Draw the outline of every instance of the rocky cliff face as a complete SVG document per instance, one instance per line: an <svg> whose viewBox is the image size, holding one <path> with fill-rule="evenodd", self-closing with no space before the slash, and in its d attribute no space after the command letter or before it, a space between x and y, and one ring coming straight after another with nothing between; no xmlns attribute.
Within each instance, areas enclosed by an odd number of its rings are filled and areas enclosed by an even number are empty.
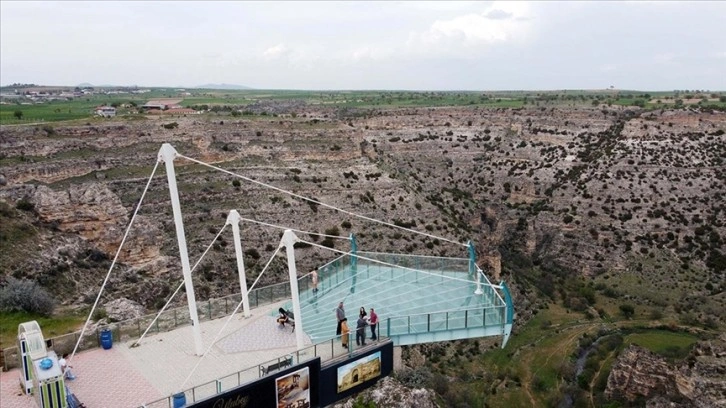
<svg viewBox="0 0 726 408"><path fill-rule="evenodd" d="M386 408L408 408L412 407L423 408L438 408L439 406L436 402L436 394L431 390L422 388L418 389L407 388L390 376L378 382L376 386L359 394L359 395L342 403L335 404L334 408L352 408L355 401L359 399L365 403L373 403L375 407Z"/></svg>
<svg viewBox="0 0 726 408"><path fill-rule="evenodd" d="M212 243L232 208L244 217L315 233L335 228L340 235L357 234L360 249L463 257L467 254L455 242L475 241L483 266L506 279L510 267L521 260L566 271L571 275L624 276L654 285L654 296L639 290L645 304L655 304L667 288L699 282L687 295L688 306L718 317L726 307L717 295L724 290L724 202L723 159L726 155L726 114L680 110L647 112L613 108L536 108L520 109L430 108L353 110L301 107L297 118L234 119L229 117L162 118L100 125L56 126L52 133L33 127L14 126L1 128L0 199L12 207L25 198L36 208L28 215L49 245L20 259L6 271L40 279L65 298L77 298L76 285L57 285L69 273L75 282L98 279L113 256L155 163L162 143L170 141L179 153L246 177L237 186L230 175L177 158L175 162L192 264L212 244L196 278L203 296L229 295L236 270L229 229ZM120 259L123 265L109 289L149 307L181 276L164 169L160 165ZM278 246L280 229L244 223L241 233L250 277L254 278ZM397 223L442 239L395 230L252 183L252 179L368 217ZM299 271L321 265L336 256L316 248L300 248ZM283 279L285 266L274 261L260 285ZM106 256L97 263L83 254L97 250ZM166 130L160 124L174 120L179 128ZM308 241L321 240L313 235L301 234ZM336 248L347 249L345 241L337 241ZM536 277L537 283L551 278L546 275Z"/></svg>
<svg viewBox="0 0 726 408"><path fill-rule="evenodd" d="M645 400L646 406L655 408L666 407L692 407L705 408L726 406L726 334L712 341L699 342L686 360L674 366L669 364L661 357L641 347L632 345L620 354L610 373L605 394L608 399L632 402Z"/></svg>

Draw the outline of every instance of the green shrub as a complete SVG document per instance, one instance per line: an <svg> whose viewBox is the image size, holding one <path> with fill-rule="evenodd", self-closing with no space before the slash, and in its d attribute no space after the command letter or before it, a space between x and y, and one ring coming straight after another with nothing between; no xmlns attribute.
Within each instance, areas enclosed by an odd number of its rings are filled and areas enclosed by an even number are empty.
<svg viewBox="0 0 726 408"><path fill-rule="evenodd" d="M27 199L28 198L23 198L17 202L16 207L17 209L30 212L34 211L34 204Z"/></svg>
<svg viewBox="0 0 726 408"><path fill-rule="evenodd" d="M630 319L635 313L635 309L633 305L629 304L620 304L619 308L622 314L625 318Z"/></svg>
<svg viewBox="0 0 726 408"><path fill-rule="evenodd" d="M43 316L48 316L52 314L56 302L48 292L34 282L29 280L19 280L8 276L6 285L0 289L0 310L10 312L19 311L23 311L31 313L37 313Z"/></svg>
<svg viewBox="0 0 726 408"><path fill-rule="evenodd" d="M406 368L399 371L396 374L397 379L405 386L413 388L428 388L431 384L433 379L433 375L428 367L422 366L422 367L411 369Z"/></svg>

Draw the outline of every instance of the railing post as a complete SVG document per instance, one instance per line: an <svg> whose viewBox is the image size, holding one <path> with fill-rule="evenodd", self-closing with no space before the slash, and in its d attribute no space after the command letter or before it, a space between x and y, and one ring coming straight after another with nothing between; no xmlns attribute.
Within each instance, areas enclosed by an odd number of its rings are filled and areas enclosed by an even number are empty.
<svg viewBox="0 0 726 408"><path fill-rule="evenodd" d="M410 334L411 330L410 315L407 317L408 323L408 329L407 333Z"/></svg>
<svg viewBox="0 0 726 408"><path fill-rule="evenodd" d="M468 310L465 310L465 328L468 328Z"/></svg>
<svg viewBox="0 0 726 408"><path fill-rule="evenodd" d="M427 332L430 332L431 331L430 326L430 319L431 315L429 314L427 314Z"/></svg>
<svg viewBox="0 0 726 408"><path fill-rule="evenodd" d="M449 313L447 310L446 315L446 329L448 332L449 328Z"/></svg>
<svg viewBox="0 0 726 408"><path fill-rule="evenodd" d="M390 337L391 335L391 320L390 316L387 320L387 336Z"/></svg>

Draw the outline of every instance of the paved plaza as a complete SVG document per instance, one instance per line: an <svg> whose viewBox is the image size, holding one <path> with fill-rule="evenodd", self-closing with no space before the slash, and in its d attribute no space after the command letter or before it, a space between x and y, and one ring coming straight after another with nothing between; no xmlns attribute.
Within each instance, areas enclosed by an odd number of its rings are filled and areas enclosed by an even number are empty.
<svg viewBox="0 0 726 408"><path fill-rule="evenodd" d="M77 353L71 364L77 379L65 382L81 402L89 408L121 408L138 407L180 391L185 380L199 360L194 354L194 344L191 326L146 337L138 347L129 348L133 341L115 343L109 351L99 348ZM217 384L213 381L227 375L220 384L223 390L259 377L257 365L297 351L295 335L289 327L279 328L273 314L284 302L279 302L252 310L252 314L248 319L239 314L234 316L225 331L203 359L191 380L185 385L185 389L211 382L210 387L197 387L195 398L199 399L216 391ZM0 407L5 408L33 408L37 406L34 397L24 395L19 384L20 373L18 369L0 373ZM317 355L325 360L347 354L337 343L308 348L299 358L303 360ZM203 343L206 350L227 320L227 317L201 323ZM331 331L335 330L334 316L331 309ZM238 374L237 372L247 368L254 368ZM305 336L306 346L311 341ZM168 406L162 403L153 406ZM187 402L193 397L188 394Z"/></svg>

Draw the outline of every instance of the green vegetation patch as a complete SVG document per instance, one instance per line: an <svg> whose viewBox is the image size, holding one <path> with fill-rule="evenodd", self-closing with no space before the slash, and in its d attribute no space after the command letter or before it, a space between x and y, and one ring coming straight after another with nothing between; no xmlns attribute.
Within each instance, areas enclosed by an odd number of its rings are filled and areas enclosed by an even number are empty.
<svg viewBox="0 0 726 408"><path fill-rule="evenodd" d="M662 330L652 330L647 332L631 334L625 337L624 344L636 344L653 352L667 357L676 358L681 358L685 357L690 349L699 339L692 334L679 332L673 332Z"/></svg>
<svg viewBox="0 0 726 408"><path fill-rule="evenodd" d="M25 256L26 249L34 246L30 245L37 234L36 228L22 217L18 210L14 208L8 203L4 202L0 202L0 268L7 270L12 265L16 264L16 260ZM32 211L32 208L28 208L27 211ZM25 208L21 204L20 208ZM24 203L24 200L19 203Z"/></svg>
<svg viewBox="0 0 726 408"><path fill-rule="evenodd" d="M21 312L0 312L0 348L6 348L16 345L18 324L34 320L38 322L45 338L49 338L66 334L79 330L85 320L85 316L73 315L69 315L46 317L36 314Z"/></svg>

